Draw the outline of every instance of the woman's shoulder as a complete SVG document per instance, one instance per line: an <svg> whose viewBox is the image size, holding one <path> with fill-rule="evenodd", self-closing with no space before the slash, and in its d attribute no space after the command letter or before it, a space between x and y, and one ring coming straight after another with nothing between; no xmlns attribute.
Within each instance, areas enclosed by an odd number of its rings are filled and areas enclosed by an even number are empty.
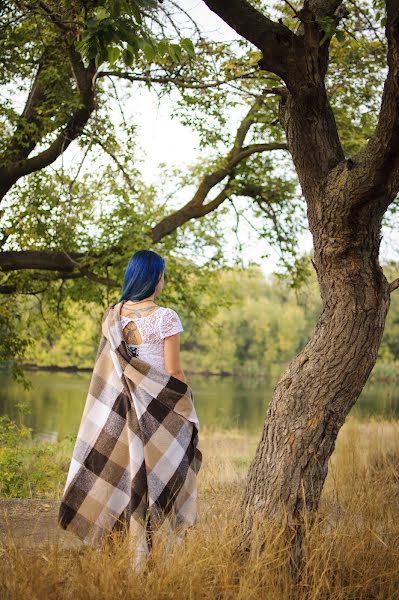
<svg viewBox="0 0 399 600"><path fill-rule="evenodd" d="M183 331L184 329L177 311L169 307L162 307L162 313L160 316L160 320L161 332L163 336L170 335Z"/></svg>
<svg viewBox="0 0 399 600"><path fill-rule="evenodd" d="M160 308L164 314L177 314L177 313L173 308L166 306L160 306Z"/></svg>

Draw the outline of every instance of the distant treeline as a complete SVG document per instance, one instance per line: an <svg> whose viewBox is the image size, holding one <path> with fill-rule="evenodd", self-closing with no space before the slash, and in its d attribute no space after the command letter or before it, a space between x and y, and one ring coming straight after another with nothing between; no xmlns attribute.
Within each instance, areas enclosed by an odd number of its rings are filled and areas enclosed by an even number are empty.
<svg viewBox="0 0 399 600"><path fill-rule="evenodd" d="M184 306L172 306L179 312L185 329L181 336L182 363L189 372L219 372L240 374L259 375L273 365L285 363L298 353L308 340L320 312L321 304L316 278L312 276L300 290L289 288L285 282L275 275L265 277L258 267L240 268L221 272L217 289L212 289L214 311L208 319L198 320L195 315L186 314ZM99 305L76 302L70 308L70 320L67 326L57 328L55 319L51 331L41 323L39 315L29 321L32 340L26 354L26 361L35 365L90 368L93 364L99 341L102 309ZM391 362L399 359L399 295L394 293L379 354L379 362ZM391 264L385 268L388 275L397 273L397 265ZM221 299L229 301L229 307L221 305ZM158 296L157 303L162 305L162 296Z"/></svg>

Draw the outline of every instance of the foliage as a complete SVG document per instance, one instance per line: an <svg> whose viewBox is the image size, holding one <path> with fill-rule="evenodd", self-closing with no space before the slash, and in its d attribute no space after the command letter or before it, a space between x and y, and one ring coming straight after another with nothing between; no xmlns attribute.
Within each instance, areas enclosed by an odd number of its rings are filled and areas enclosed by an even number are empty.
<svg viewBox="0 0 399 600"><path fill-rule="evenodd" d="M183 321L185 330L181 335L183 365L190 371L202 371L263 374L274 364L282 365L306 343L320 308L316 281L309 282L299 291L288 288L285 282L276 277L265 278L258 267L247 268L233 267L214 272L213 281L203 271L187 273L180 266L170 266L183 279L175 281L171 290L169 279L158 301L161 305L173 306L177 309ZM96 303L74 302L69 301L68 312L70 319L63 328L56 327L49 309L45 318L54 323L49 334L45 331L49 328L40 321L38 303L32 300L25 303L23 326L27 327L30 319L31 323L30 331L35 340L24 358L29 362L46 366L50 365L91 367L97 350L101 312ZM182 285L182 293L189 287L198 299L200 308L191 305L188 296L179 307L178 284Z"/></svg>
<svg viewBox="0 0 399 600"><path fill-rule="evenodd" d="M195 58L195 51L191 39L183 38L177 44L165 39L156 39L146 21L145 16L151 17L151 11L156 11L158 0L106 0L96 3L91 11L87 11L87 4L80 12L82 32L79 40L75 46L87 61L94 59L97 67L107 61L112 67L120 58L127 67L131 67L134 61L138 59L141 52L149 63L168 54L174 63L181 63L185 51L190 58Z"/></svg>
<svg viewBox="0 0 399 600"><path fill-rule="evenodd" d="M35 443L29 440L30 433L26 427L18 428L14 422L5 417L0 417L0 435L1 439L0 452L0 496L8 498L53 498L61 492L65 483L66 470L68 466L73 447L73 442L69 437L57 443Z"/></svg>
<svg viewBox="0 0 399 600"><path fill-rule="evenodd" d="M5 365L10 369L15 379L20 382L26 387L29 387L29 383L24 375L21 363L32 340L29 339L27 332L21 331L20 322L21 314L13 302L3 301L0 305L0 337L1 341L0 348L0 364Z"/></svg>

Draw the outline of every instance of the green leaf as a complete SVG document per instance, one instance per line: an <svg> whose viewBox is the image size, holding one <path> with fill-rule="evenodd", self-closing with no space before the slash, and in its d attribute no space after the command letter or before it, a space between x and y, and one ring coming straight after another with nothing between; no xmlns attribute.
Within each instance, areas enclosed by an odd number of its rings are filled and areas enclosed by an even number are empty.
<svg viewBox="0 0 399 600"><path fill-rule="evenodd" d="M150 44L146 44L143 49L144 54L148 62L150 63L154 60L156 55L156 51Z"/></svg>
<svg viewBox="0 0 399 600"><path fill-rule="evenodd" d="M157 51L159 56L164 56L168 51L169 44L167 40L161 40L158 44L158 46Z"/></svg>
<svg viewBox="0 0 399 600"><path fill-rule="evenodd" d="M134 60L134 56L130 49L128 48L127 48L123 50L122 54L122 58L126 66L132 66Z"/></svg>
<svg viewBox="0 0 399 600"><path fill-rule="evenodd" d="M138 53L139 49L137 44L133 45L132 44L128 44L127 48L136 58L138 57Z"/></svg>
<svg viewBox="0 0 399 600"><path fill-rule="evenodd" d="M180 63L182 58L182 52L180 46L177 44L169 44L168 51L170 56L175 63Z"/></svg>
<svg viewBox="0 0 399 600"><path fill-rule="evenodd" d="M124 29L120 29L122 39L132 46L134 48L140 48L137 34L131 30Z"/></svg>
<svg viewBox="0 0 399 600"><path fill-rule="evenodd" d="M108 60L108 51L106 46L100 46L99 52L97 53L95 61L97 69L101 64L102 64Z"/></svg>
<svg viewBox="0 0 399 600"><path fill-rule="evenodd" d="M111 4L111 15L113 19L117 19L121 15L122 11L122 6L120 1L118 0L113 0L113 2Z"/></svg>
<svg viewBox="0 0 399 600"><path fill-rule="evenodd" d="M133 2L130 7L131 9L131 13L134 17L136 21L139 25L142 25L142 17L141 12L137 5L136 6Z"/></svg>
<svg viewBox="0 0 399 600"><path fill-rule="evenodd" d="M192 40L188 38L183 38L180 43L181 47L185 50L190 57L194 59L196 58L195 49Z"/></svg>
<svg viewBox="0 0 399 600"><path fill-rule="evenodd" d="M326 40L330 38L330 35L328 33L324 33L324 34L319 43L319 46L322 46Z"/></svg>
<svg viewBox="0 0 399 600"><path fill-rule="evenodd" d="M105 61L102 59L101 55L97 54L95 58L95 64L97 70Z"/></svg>
<svg viewBox="0 0 399 600"><path fill-rule="evenodd" d="M110 17L111 16L109 12L105 8L100 6L95 9L94 13L97 19L101 21L102 20L104 20Z"/></svg>
<svg viewBox="0 0 399 600"><path fill-rule="evenodd" d="M112 47L108 47L108 63L112 66L119 58L121 54L121 52L119 48L110 46Z"/></svg>

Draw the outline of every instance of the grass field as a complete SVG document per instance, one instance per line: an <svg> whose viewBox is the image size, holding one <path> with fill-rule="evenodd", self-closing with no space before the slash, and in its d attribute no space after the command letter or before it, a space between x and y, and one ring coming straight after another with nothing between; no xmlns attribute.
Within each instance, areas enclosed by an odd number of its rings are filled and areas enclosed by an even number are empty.
<svg viewBox="0 0 399 600"><path fill-rule="evenodd" d="M399 599L399 422L377 419L364 421L348 418L339 435L335 451L332 457L316 524L305 532L305 564L300 581L296 583L290 579L288 565L290 554L277 527L267 523L262 526L268 542L265 552L259 555L255 545L248 559L243 561L234 552L237 543L235 525L240 521L239 502L245 482L245 475L258 443L258 436L250 436L237 431L220 432L202 431L203 463L198 480L199 486L198 523L188 531L184 545L165 550L165 536L162 528L157 534L151 558L142 572L136 572L129 563L127 540L119 535L111 537L100 552L88 547L67 550L58 544L28 549L14 543L10 537L8 548L3 548L0 563L0 597L6 599L49 599L98 600L116 598L144 600L217 599L340 599ZM61 452L58 457L65 469L65 456Z"/></svg>

